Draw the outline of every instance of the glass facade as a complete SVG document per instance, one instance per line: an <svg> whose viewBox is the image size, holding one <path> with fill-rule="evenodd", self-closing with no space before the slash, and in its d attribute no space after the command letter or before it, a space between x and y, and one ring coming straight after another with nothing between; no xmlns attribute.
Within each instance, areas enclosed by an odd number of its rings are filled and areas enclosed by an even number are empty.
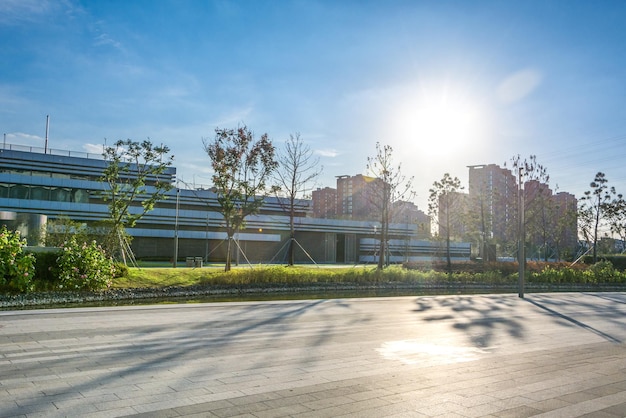
<svg viewBox="0 0 626 418"><path fill-rule="evenodd" d="M89 203L89 196L91 192L83 189L78 189L65 187L43 186L4 183L0 183L0 198L10 198L30 200L66 202L81 203Z"/></svg>

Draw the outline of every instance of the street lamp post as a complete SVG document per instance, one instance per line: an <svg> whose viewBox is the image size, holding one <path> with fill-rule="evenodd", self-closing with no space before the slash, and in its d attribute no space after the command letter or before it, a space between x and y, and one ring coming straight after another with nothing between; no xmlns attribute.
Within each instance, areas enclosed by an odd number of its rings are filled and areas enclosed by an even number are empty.
<svg viewBox="0 0 626 418"><path fill-rule="evenodd" d="M179 200L180 190L181 189L177 188L176 195L176 206L175 219L174 242L174 251L173 264L173 268L177 268L178 250L178 228L179 206Z"/></svg>
<svg viewBox="0 0 626 418"><path fill-rule="evenodd" d="M524 298L525 261L525 211L525 207L524 190L522 182L522 173L523 169L519 167L519 181L519 227L518 262L519 266L518 291L518 295L520 298Z"/></svg>

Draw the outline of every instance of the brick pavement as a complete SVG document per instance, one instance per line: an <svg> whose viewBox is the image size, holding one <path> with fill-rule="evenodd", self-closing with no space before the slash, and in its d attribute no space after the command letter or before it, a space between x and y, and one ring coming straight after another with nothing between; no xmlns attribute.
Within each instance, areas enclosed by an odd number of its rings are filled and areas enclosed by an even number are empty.
<svg viewBox="0 0 626 418"><path fill-rule="evenodd" d="M104 308L86 308L0 312L0 417L105 417L128 416L164 417L185 416L212 417L523 417L626 416L626 293L530 294L523 300L514 295L484 295L258 302Z"/></svg>

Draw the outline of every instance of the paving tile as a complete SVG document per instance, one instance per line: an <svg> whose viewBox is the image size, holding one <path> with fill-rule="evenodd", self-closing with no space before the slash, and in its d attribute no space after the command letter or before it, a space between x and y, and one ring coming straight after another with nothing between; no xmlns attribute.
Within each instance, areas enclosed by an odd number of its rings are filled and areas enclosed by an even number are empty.
<svg viewBox="0 0 626 418"><path fill-rule="evenodd" d="M225 303L191 306L96 308L42 312L28 314L0 312L4 327L0 329L0 415L71 416L72 407L90 417L147 416L259 417L263 416L338 417L442 417L609 416L626 416L626 345L605 340L602 333L626 342L626 292L616 292L607 297L590 294L554 294L532 295L542 304L587 327L578 326L511 295L491 295L360 299L356 300ZM454 351L472 353L472 359L454 359ZM418 308L424 302L430 306L427 312ZM445 321L425 319L445 316ZM508 324L517 326L512 334Z"/></svg>
<svg viewBox="0 0 626 418"><path fill-rule="evenodd" d="M537 415L541 413L542 411L536 409L526 405L521 405L516 407L508 409L498 411L497 416L504 418L523 418L532 417Z"/></svg>

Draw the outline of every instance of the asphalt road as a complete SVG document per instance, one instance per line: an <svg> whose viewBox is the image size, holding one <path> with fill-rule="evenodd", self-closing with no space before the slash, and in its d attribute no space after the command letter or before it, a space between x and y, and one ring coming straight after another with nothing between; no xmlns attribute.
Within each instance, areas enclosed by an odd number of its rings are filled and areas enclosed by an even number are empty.
<svg viewBox="0 0 626 418"><path fill-rule="evenodd" d="M251 417L379 417L572 416L626 417L626 293L565 293L561 294L530 294L523 300L514 295L487 295L346 299L62 309L0 312L0 416L49 417L63 416L104 417L139 415L152 416Z"/></svg>

